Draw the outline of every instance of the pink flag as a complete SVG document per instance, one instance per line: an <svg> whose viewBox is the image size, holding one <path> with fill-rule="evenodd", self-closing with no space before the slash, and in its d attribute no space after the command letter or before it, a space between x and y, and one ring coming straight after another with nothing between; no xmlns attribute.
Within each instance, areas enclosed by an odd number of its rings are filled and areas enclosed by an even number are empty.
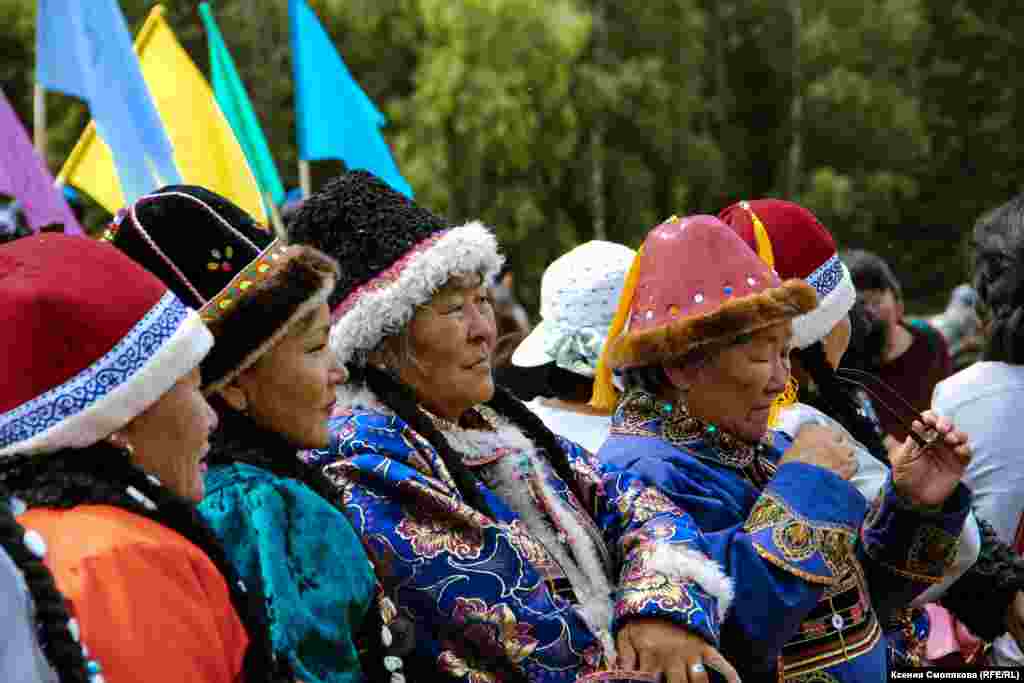
<svg viewBox="0 0 1024 683"><path fill-rule="evenodd" d="M30 226L34 232L51 223L62 223L66 234L83 234L82 229L60 191L54 187L54 180L42 159L37 154L25 129L4 94L0 89L0 194L7 194L17 199Z"/></svg>

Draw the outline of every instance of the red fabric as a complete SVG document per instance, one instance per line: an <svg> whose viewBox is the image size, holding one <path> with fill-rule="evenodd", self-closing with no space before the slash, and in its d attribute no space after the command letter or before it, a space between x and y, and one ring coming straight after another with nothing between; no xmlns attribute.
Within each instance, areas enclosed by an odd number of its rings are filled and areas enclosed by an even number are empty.
<svg viewBox="0 0 1024 683"><path fill-rule="evenodd" d="M144 680L148 683L233 683L240 678L248 637L232 606L225 580L202 551L175 532L142 517L108 506L85 505L66 510L34 509L18 518L21 525L40 532L49 546L45 561L80 625L82 641L100 665L107 683L124 683Z"/></svg>
<svg viewBox="0 0 1024 683"><path fill-rule="evenodd" d="M757 244L751 211L758 217L769 237L774 257L774 268L782 279L800 278L805 279L837 252L835 241L830 233L810 211L794 203L775 199L762 199L745 202L749 210L743 207L741 202L731 205L719 214L720 219L728 225L756 252Z"/></svg>
<svg viewBox="0 0 1024 683"><path fill-rule="evenodd" d="M661 326L680 318L705 315L717 310L726 300L750 295L781 284L777 275L727 226L713 216L698 215L681 219L671 219L652 230L645 240L640 263L640 276L633 296L629 329L631 333Z"/></svg>
<svg viewBox="0 0 1024 683"><path fill-rule="evenodd" d="M65 382L110 351L125 335L159 300L167 290L161 282L111 245L84 237L42 233L0 246L0 347L0 358L17 361L4 363L0 376L0 412L6 412Z"/></svg>
<svg viewBox="0 0 1024 683"><path fill-rule="evenodd" d="M892 387L920 413L929 409L935 385L953 373L952 361L945 342L940 333L929 334L920 330L914 325L904 325L914 337L910 347L899 357L882 365L878 372L878 377ZM886 411L878 411L879 420L884 431L902 443L907 437L908 432L903 423L897 420Z"/></svg>

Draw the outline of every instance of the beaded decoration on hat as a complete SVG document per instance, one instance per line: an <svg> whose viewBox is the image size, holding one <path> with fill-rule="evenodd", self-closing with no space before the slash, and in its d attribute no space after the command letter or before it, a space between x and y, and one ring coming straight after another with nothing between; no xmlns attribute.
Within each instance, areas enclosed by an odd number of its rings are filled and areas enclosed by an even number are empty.
<svg viewBox="0 0 1024 683"><path fill-rule="evenodd" d="M692 216L684 219L673 217L652 230L634 260L602 358L605 369L596 382L591 405L599 409L612 410L617 393L610 388L610 369L638 367L680 360L698 348L730 342L737 337L786 321L814 307L816 298L813 289L800 280L781 281L778 275L729 228L713 216Z"/></svg>
<svg viewBox="0 0 1024 683"><path fill-rule="evenodd" d="M204 188L193 186L169 186L137 200L108 231L114 245L134 258L195 307L219 341L202 367L203 392L210 395L259 358L301 317L326 302L337 278L337 266L330 259L309 247L288 247L230 201ZM190 234L182 236L183 226Z"/></svg>

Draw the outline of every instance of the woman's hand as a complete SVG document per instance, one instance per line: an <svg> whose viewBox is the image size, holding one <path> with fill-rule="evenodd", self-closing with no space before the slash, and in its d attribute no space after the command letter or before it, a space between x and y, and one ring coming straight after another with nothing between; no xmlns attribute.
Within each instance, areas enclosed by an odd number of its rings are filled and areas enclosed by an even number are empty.
<svg viewBox="0 0 1024 683"><path fill-rule="evenodd" d="M852 445L842 433L830 427L809 423L800 429L790 448L785 453L779 462L780 466L788 462L801 462L830 470L843 479L848 480L857 472L858 464Z"/></svg>
<svg viewBox="0 0 1024 683"><path fill-rule="evenodd" d="M971 457L971 451L966 434L958 430L947 420L930 411L922 414L923 421L914 421L912 428L916 434L924 438L935 438L929 447L922 447L909 436L901 446L890 452L893 483L899 494L918 506L935 506L943 503L956 488Z"/></svg>
<svg viewBox="0 0 1024 683"><path fill-rule="evenodd" d="M715 648L708 644L702 637L664 619L648 618L638 618L629 621L620 630L616 637L618 653L617 668L663 674L665 683L709 683L707 669L715 669L724 676L729 683L741 683L736 671Z"/></svg>

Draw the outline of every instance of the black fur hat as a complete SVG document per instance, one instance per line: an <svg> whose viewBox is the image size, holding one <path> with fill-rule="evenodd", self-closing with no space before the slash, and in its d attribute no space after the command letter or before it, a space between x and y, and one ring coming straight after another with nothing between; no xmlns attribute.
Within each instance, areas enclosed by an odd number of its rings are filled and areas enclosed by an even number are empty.
<svg viewBox="0 0 1024 683"><path fill-rule="evenodd" d="M341 362L348 362L355 352L370 350L384 337L400 330L409 322L418 306L430 300L436 291L455 273L480 273L489 280L499 270L502 262L493 233L477 221L455 226L409 199L367 171L353 171L332 180L319 192L305 200L288 225L291 242L318 248L338 261L342 274L330 300L333 320L331 343Z"/></svg>

